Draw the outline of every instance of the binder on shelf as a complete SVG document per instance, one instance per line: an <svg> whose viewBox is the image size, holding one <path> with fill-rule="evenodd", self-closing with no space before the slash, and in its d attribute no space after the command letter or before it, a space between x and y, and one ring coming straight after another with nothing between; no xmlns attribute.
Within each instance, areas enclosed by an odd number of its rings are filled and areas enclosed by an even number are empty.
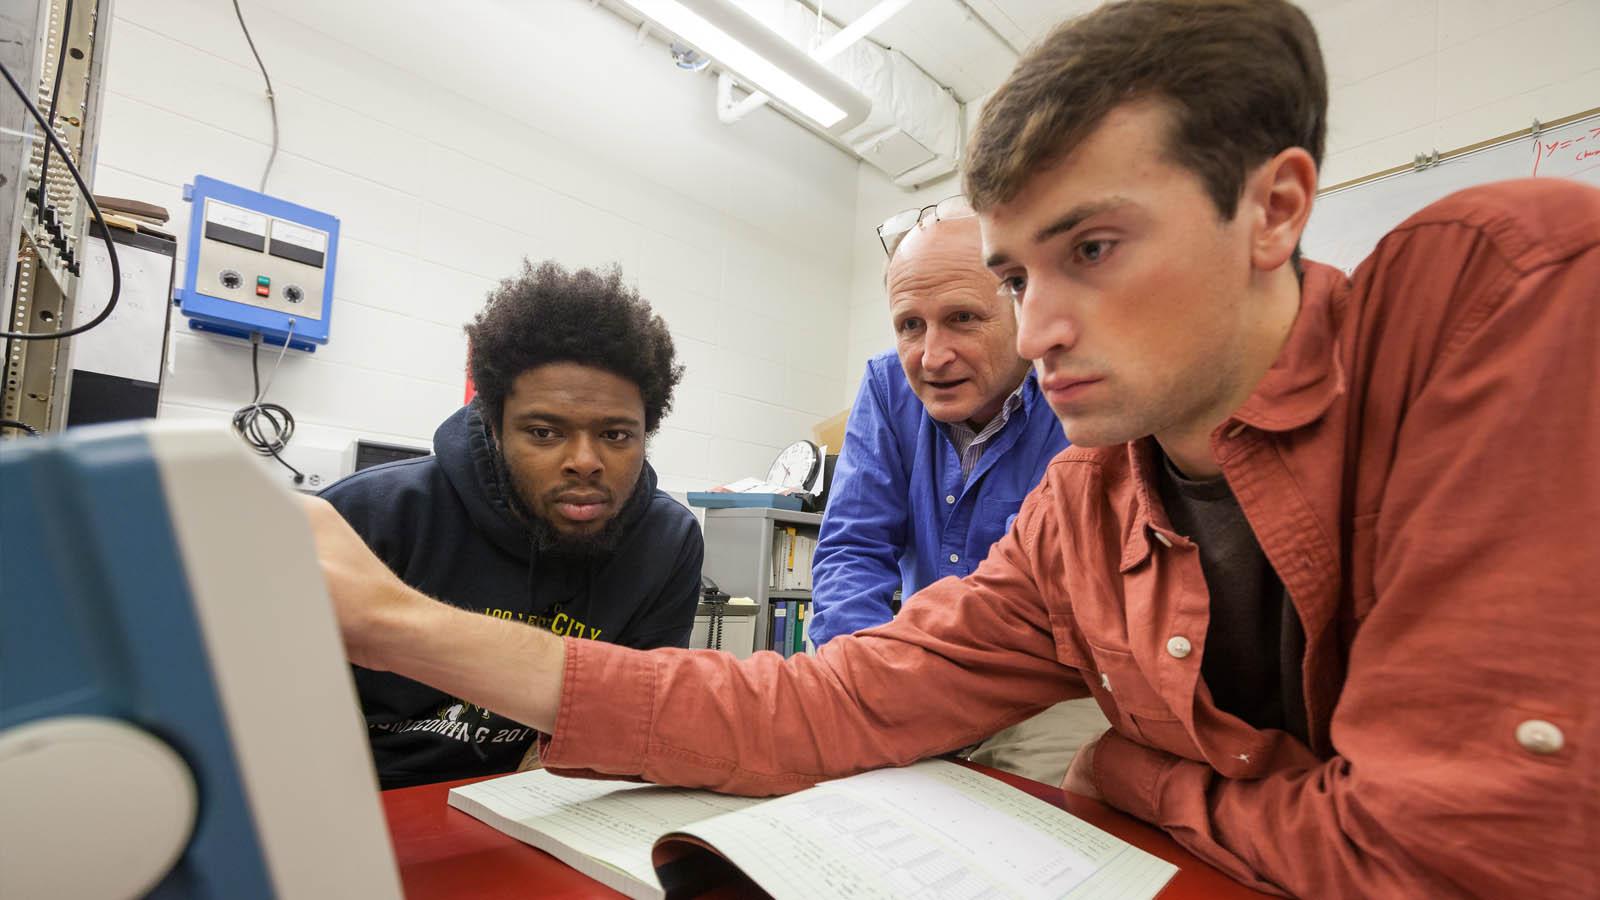
<svg viewBox="0 0 1600 900"><path fill-rule="evenodd" d="M786 633L788 620L786 603L781 602L770 603L771 615L771 626L768 631L770 639L768 648L783 653L783 637Z"/></svg>
<svg viewBox="0 0 1600 900"><path fill-rule="evenodd" d="M796 528L788 525L785 529L787 535L786 552L786 559L784 573L784 583L780 586L785 589L792 589L795 584L795 559L799 537Z"/></svg>
<svg viewBox="0 0 1600 900"><path fill-rule="evenodd" d="M803 655L806 651L805 642L806 624L809 620L809 602L801 600L792 601L794 605L794 612L791 618L792 646L791 655Z"/></svg>

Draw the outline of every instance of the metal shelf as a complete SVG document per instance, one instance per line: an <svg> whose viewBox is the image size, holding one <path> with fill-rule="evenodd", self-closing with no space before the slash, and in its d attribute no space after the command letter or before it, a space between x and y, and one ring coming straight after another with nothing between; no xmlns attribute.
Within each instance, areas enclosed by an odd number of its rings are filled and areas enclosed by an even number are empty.
<svg viewBox="0 0 1600 900"><path fill-rule="evenodd" d="M780 509L769 507L729 507L706 509L705 514L708 528L712 520L731 519L763 519L785 524L820 526L823 514Z"/></svg>
<svg viewBox="0 0 1600 900"><path fill-rule="evenodd" d="M706 509L704 529L706 547L703 571L731 596L749 596L756 604L754 648L766 647L770 602L774 600L809 600L812 592L805 590L774 590L769 588L773 529L784 526L795 526L815 537L822 519L822 514L758 507Z"/></svg>

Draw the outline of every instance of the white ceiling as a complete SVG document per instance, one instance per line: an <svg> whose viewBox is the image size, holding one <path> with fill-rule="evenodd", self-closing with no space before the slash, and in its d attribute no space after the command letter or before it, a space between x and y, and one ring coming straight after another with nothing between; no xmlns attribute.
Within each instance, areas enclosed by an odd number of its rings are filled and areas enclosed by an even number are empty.
<svg viewBox="0 0 1600 900"><path fill-rule="evenodd" d="M965 102L982 97L1001 84L1023 50L1043 36L1058 22L1097 7L1102 0L916 0L870 35L874 42L901 51ZM877 4L877 0L804 0L839 25L848 24Z"/></svg>
<svg viewBox="0 0 1600 900"><path fill-rule="evenodd" d="M986 97L1006 79L1021 53L1048 34L1055 25L1095 9L1109 0L914 0L869 35L870 41L901 52L954 94L962 104ZM879 4L880 0L798 0L805 6L817 11L840 28L849 24ZM1313 18L1330 10L1361 0L1295 0ZM617 13L636 23L639 16L624 4L608 3ZM762 0L733 0L740 5Z"/></svg>

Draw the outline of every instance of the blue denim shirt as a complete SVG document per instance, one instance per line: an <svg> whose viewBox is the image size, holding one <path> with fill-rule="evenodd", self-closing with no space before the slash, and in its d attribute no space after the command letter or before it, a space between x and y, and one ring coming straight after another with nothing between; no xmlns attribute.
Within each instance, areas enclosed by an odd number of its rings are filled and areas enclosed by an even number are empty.
<svg viewBox="0 0 1600 900"><path fill-rule="evenodd" d="M969 575L1012 523L1024 497L1039 482L1049 461L1068 445L1060 425L1042 396L1031 370L1023 385L1021 406L990 441L969 478L963 479L960 460L944 426L930 417L908 383L894 351L871 358L849 418L844 445L836 467L813 565L812 640L819 646L832 638L890 621L890 601L897 587L906 598L942 577Z"/></svg>

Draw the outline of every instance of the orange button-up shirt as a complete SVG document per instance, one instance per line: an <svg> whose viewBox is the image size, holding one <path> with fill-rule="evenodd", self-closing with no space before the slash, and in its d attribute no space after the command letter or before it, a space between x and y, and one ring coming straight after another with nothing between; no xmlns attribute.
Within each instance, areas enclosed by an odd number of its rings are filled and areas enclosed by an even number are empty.
<svg viewBox="0 0 1600 900"><path fill-rule="evenodd" d="M901 764L968 745L1059 700L1092 693L1113 724L1094 755L1094 781L1108 802L1163 828L1198 856L1257 889L1326 897L1600 897L1600 540L1591 528L1600 507L1600 191L1553 180L1504 183L1459 193L1421 212L1390 234L1353 276L1308 264L1297 318L1280 356L1247 402L1212 433L1212 451L1305 627L1304 680L1310 747L1281 731L1256 729L1215 706L1201 677L1211 603L1194 543L1172 530L1158 498L1149 443L1062 452L1025 504L1013 529L969 578L942 580L911 598L894 621L792 659L673 650L642 651L569 640L558 724L542 755L547 766L751 794L776 794L867 768Z"/></svg>

